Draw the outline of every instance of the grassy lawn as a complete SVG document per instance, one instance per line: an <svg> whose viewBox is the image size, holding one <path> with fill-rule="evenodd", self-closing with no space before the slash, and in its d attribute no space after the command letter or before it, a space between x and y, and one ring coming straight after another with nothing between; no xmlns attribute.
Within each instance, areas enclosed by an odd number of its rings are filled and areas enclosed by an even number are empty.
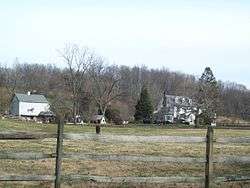
<svg viewBox="0 0 250 188"><path fill-rule="evenodd" d="M206 129L203 128L199 129L195 128L191 128L188 126L183 126L180 128L176 128L172 125L144 125L146 126L140 125L128 125L124 127L107 127L109 126L102 127L102 133L109 134L114 134L137 135L158 135L181 136L206 136ZM39 124L32 122L24 122L16 120L10 120L4 119L0 121L0 131L20 131L37 132L41 132L56 133L57 129L57 124ZM215 137L239 137L250 136L250 130L242 130L220 129L215 129ZM65 125L64 132L71 133L95 133L95 127L87 124L82 126L78 125Z"/></svg>
<svg viewBox="0 0 250 188"><path fill-rule="evenodd" d="M105 161L79 160L63 159L63 174L84 174L108 176L204 176L204 164L184 164L176 163L172 164L159 162L143 162ZM64 140L64 153L70 152L96 154L140 155L168 156L193 157L205 157L205 143L194 144L184 143L103 143L95 141L78 141ZM185 136L200 136L205 137L206 133L206 129L179 128L170 128L166 126L135 126L130 125L129 127L103 127L102 132L106 134L143 135L162 135ZM44 160L0 160L0 175L9 174L41 174L45 175L54 173L54 159L48 159ZM25 152L34 152L55 153L56 139L44 139L42 140L0 140L0 151ZM19 131L56 133L57 126L52 124L39 124L5 119L0 121L0 131ZM230 155L241 155L250 156L250 144L214 144L214 153L215 157ZM236 175L250 175L250 165L233 164L235 165L217 164L214 167L215 176ZM250 136L250 130L215 129L215 137L229 137ZM82 126L66 125L65 132L78 133L95 133L95 127L87 125ZM17 183L16 185L2 182L0 187L50 187L52 183ZM81 187L82 183L73 183L71 184L65 184L64 187ZM241 182L241 187L249 187L250 184L246 184ZM191 185L191 187L198 187L201 185ZM84 183L83 187L87 186Z"/></svg>

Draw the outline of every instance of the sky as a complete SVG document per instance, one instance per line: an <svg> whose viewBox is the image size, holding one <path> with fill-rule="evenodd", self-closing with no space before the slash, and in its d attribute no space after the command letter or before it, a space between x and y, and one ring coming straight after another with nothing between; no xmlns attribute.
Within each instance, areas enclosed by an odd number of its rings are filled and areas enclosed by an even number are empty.
<svg viewBox="0 0 250 188"><path fill-rule="evenodd" d="M63 49L66 43L73 43L90 48L100 55L108 59L110 63L114 63L119 65L138 66L144 65L150 68L167 68L173 71L178 71L198 76L202 74L205 67L210 66L218 80L235 82L246 85L249 90L250 88L250 0L244 0L144 0L54 0L10 0L6 1L0 0L0 64L11 66L17 56L19 62L54 64L60 67L66 66L62 63L58 50Z"/></svg>

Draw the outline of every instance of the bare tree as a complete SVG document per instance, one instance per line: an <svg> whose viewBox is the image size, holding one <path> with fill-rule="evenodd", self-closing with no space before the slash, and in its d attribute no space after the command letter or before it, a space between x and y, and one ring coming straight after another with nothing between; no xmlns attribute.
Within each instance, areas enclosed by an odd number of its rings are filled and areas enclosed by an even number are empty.
<svg viewBox="0 0 250 188"><path fill-rule="evenodd" d="M120 76L118 67L113 65L111 66L105 66L104 63L103 59L100 58L97 63L91 66L90 73L93 82L91 88L92 96L98 107L102 115L105 115L106 110L108 106L112 101L116 99L122 95L122 93L119 87L119 83L121 79Z"/></svg>
<svg viewBox="0 0 250 188"><path fill-rule="evenodd" d="M81 93L83 91L85 74L89 68L91 64L95 61L94 54L89 51L88 48L82 48L75 44L67 44L63 50L59 52L64 61L67 65L67 69L66 69L64 78L67 86L71 94L73 104L72 107L74 122L75 124L75 118L77 114L79 106L78 104Z"/></svg>
<svg viewBox="0 0 250 188"><path fill-rule="evenodd" d="M108 66L104 64L102 59L97 59L97 56L92 53L86 48L82 48L73 44L69 44L59 52L62 59L67 66L63 69L52 65L48 65L25 63L19 63L17 58L14 62L14 66L10 67L0 66L0 111L3 112L7 111L9 107L9 102L14 92L25 92L28 90L43 94L50 99L55 106L59 105L63 107L67 117L72 119L72 115L84 115L84 119L89 119L98 107L103 115L110 103L114 108L116 104L119 110L126 109L122 114L124 119L132 119L134 112L137 99L140 93L141 87L144 83L148 85L149 93L152 97L153 104L156 108L160 100L163 91L167 90L168 94L189 96L197 101L199 109L203 109L205 105L199 106L198 104L209 104L209 106L215 106L216 112L218 116L224 116L236 119L250 119L250 91L243 85L227 82L218 82L218 95L220 100L214 104L216 96L208 89L214 87L204 87L208 84L202 84L193 75L189 75L179 72L170 71L164 68L160 69L149 69L144 66L140 67L116 66ZM200 89L202 95L198 95ZM207 92L208 96L204 96Z"/></svg>
<svg viewBox="0 0 250 188"><path fill-rule="evenodd" d="M15 64L14 68L9 68L7 67L3 68L3 82L8 92L8 95L11 97L16 91L18 87L18 83L20 83L21 77L21 75L19 71L18 72L18 67L19 65L17 59L16 60L17 64Z"/></svg>

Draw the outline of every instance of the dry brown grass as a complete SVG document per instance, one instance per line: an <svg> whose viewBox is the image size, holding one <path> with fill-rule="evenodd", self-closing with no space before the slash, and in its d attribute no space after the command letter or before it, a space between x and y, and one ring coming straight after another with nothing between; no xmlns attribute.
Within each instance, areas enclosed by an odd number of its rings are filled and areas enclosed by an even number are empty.
<svg viewBox="0 0 250 188"><path fill-rule="evenodd" d="M63 159L63 174L85 174L104 176L204 176L204 164L185 164L175 163L169 164L158 162L130 162L108 161L78 160ZM64 140L64 152L88 153L97 154L110 154L133 155L145 155L191 157L205 157L205 143L198 144L182 143L102 143L94 141L76 141ZM45 160L0 160L0 175L9 174L16 174L25 175L29 174L48 175L54 175L55 159L47 159ZM17 140L0 141L0 151L17 152L32 152L55 153L56 143L56 139L46 139L40 140L23 141ZM206 129L167 129L134 127L136 128L103 128L104 132L108 133L117 134L152 135L205 136ZM101 183L97 184L93 182L80 182L79 181L64 183L62 187L68 188L71 187L101 187L105 188L110 187L192 187L200 187L203 185L195 184L138 184L134 185L130 184L105 184ZM227 155L250 155L250 144L244 144L238 145L236 144L214 144L214 153L215 157ZM236 164L232 165L216 164L214 167L215 176L234 175L250 175L250 165L244 165ZM0 182L0 187L12 188L13 187L27 188L46 187L53 187L50 182ZM49 127L55 125L47 125L44 127L36 127L44 125L35 125L31 124L27 127L23 124L19 128L17 122L9 129L14 130L44 131L51 132L55 132L55 127ZM215 137L227 137L250 136L250 131L244 130L225 130L219 129L215 131ZM250 182L234 182L236 183L218 184L213 187L250 187ZM84 128L74 127L66 127L66 132L87 132L95 128L90 127ZM4 130L8 129L7 124L3 124Z"/></svg>
<svg viewBox="0 0 250 188"><path fill-rule="evenodd" d="M61 187L64 188L73 188L71 187L78 188L200 188L204 187L203 184L191 183L179 183L159 184L149 184L151 183L143 184L145 183L136 184L124 183L119 185L110 183L104 183L84 182L76 182L78 181L74 182L63 183ZM48 182L5 182L7 183L0 182L0 187L3 188L52 188L54 187L52 183ZM250 181L247 181L243 182L237 182L221 183L215 184L214 183L213 188L249 188L250 184Z"/></svg>

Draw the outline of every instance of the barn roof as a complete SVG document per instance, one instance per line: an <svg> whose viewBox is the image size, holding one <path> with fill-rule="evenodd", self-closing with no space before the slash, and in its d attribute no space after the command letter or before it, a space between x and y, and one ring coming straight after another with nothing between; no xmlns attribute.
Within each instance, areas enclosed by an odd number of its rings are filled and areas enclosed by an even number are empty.
<svg viewBox="0 0 250 188"><path fill-rule="evenodd" d="M15 93L15 95L17 98L19 102L23 102L36 103L48 103L47 98L46 100L45 96L36 94L29 94L31 95L25 94Z"/></svg>

